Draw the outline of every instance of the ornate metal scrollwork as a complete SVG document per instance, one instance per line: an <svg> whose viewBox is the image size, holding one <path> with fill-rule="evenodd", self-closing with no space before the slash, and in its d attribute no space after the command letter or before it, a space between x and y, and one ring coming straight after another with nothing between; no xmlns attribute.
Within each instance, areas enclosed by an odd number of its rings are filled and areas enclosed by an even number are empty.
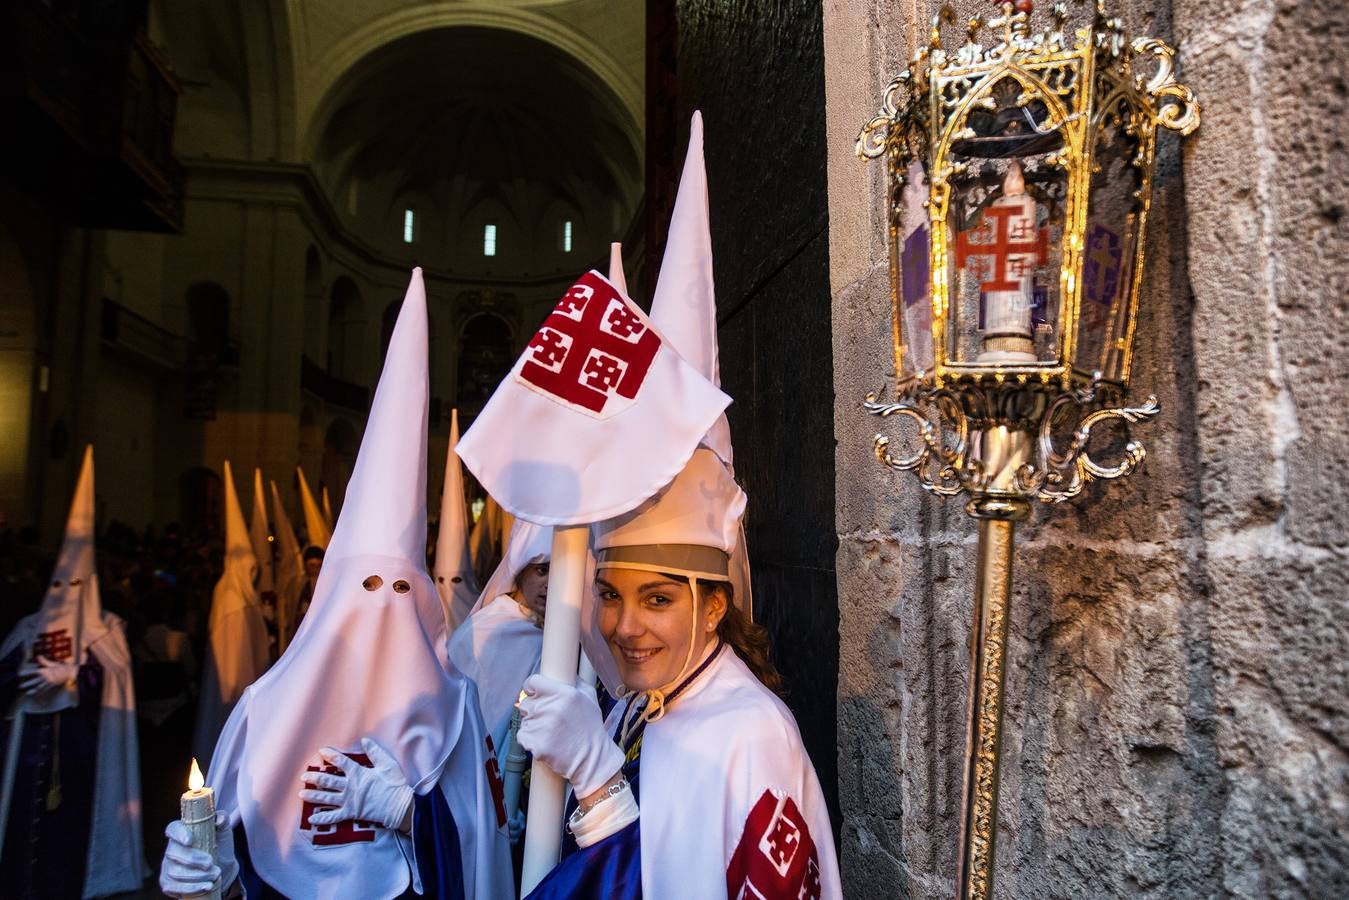
<svg viewBox="0 0 1349 900"><path fill-rule="evenodd" d="M1023 464L1015 475L1015 491L1025 498L1056 504L1078 496L1089 481L1122 478L1134 472L1147 456L1143 444L1129 436L1120 460L1112 464L1099 463L1086 451L1094 428L1106 420L1134 424L1153 419L1161 409L1155 397L1148 397L1141 406L1092 408L1095 397L1090 391L1065 394L1042 406L1026 391L1010 387L996 392L976 389L923 391L893 403L881 402L875 393L868 394L862 406L869 412L883 418L898 416L909 419L916 427L919 446L907 455L894 455L890 436L877 433L873 442L876 459L892 470L913 472L925 490L940 496L977 495L988 489L984 463L974 454L970 431L996 423L1022 427L1034 435L1034 461ZM1054 430L1066 413L1075 408L1080 416L1064 449L1055 447Z"/></svg>

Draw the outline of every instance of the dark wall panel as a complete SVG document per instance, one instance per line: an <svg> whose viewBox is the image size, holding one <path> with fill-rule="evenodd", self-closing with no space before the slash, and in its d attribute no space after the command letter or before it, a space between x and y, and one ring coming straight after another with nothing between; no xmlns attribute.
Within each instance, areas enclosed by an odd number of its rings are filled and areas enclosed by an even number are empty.
<svg viewBox="0 0 1349 900"><path fill-rule="evenodd" d="M747 538L753 567L756 617L772 632L777 662L788 683L789 699L837 821L836 712L838 625L835 559L833 392L826 191L822 22L819 3L742 0L680 0L662 39L675 42L675 78L654 85L648 126L654 133L677 134L675 178L681 164L691 111L703 110L719 319L723 386L735 401L728 412L736 449L737 475L749 494Z"/></svg>

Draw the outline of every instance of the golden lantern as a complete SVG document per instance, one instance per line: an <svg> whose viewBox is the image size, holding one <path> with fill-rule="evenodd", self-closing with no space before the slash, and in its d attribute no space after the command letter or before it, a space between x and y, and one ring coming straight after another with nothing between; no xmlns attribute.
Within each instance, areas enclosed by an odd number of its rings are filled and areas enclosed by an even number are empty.
<svg viewBox="0 0 1349 900"><path fill-rule="evenodd" d="M1141 443L1128 439L1120 459L1103 466L1086 452L1094 425L1109 420L1127 426L1156 416L1156 398L1126 406L1159 125L1188 135L1198 126L1199 108L1192 93L1174 80L1174 50L1154 38L1129 39L1099 0L1086 27L1067 33L1068 4L1056 2L1043 30L1033 29L1031 0L1016 0L987 22L976 16L964 22L965 42L952 52L942 47L942 27L960 24L948 5L933 18L930 40L885 90L881 109L858 135L859 156L886 159L896 394L892 403L870 395L865 405L873 414L906 418L918 428L915 451L896 457L886 436L876 436L875 454L889 468L914 472L927 490L939 495L968 494L967 512L980 520L958 894L959 898L992 897L1005 654L1015 522L1028 516L1032 501L1059 502L1077 496L1088 481L1126 476L1145 458Z"/></svg>

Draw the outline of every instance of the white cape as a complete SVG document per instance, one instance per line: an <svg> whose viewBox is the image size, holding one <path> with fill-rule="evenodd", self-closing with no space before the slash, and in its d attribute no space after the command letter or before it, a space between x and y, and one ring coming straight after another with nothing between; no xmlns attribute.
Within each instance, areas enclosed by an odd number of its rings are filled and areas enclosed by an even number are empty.
<svg viewBox="0 0 1349 900"><path fill-rule="evenodd" d="M104 670L99 723L95 789L91 812L90 835L83 899L139 890L149 872L143 853L141 817L140 769L131 660L122 619L106 611L102 615L104 634L87 648ZM0 659L19 646L32 644L39 617L31 615L21 619L0 647Z"/></svg>
<svg viewBox="0 0 1349 900"><path fill-rule="evenodd" d="M510 595L502 594L470 615L450 637L448 655L451 663L476 685L484 723L499 749L524 680L539 670L543 631Z"/></svg>
<svg viewBox="0 0 1349 900"><path fill-rule="evenodd" d="M640 760L640 829L643 896L649 900L679 900L696 897L767 897L842 898L841 885L828 811L815 771L803 747L795 720L782 701L765 688L728 646L660 719L646 726ZM621 716L625 704L619 704L611 716L611 725Z"/></svg>

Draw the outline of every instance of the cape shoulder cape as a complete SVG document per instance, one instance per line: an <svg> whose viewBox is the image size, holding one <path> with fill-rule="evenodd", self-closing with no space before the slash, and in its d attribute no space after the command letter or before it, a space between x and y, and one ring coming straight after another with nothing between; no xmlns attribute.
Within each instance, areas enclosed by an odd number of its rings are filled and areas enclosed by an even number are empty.
<svg viewBox="0 0 1349 900"><path fill-rule="evenodd" d="M130 655L121 618L104 611L101 619L106 631L87 648L104 670L98 733L96 787L91 810L90 838L83 895L84 899L139 890L150 871L145 861L142 840L140 784L135 702ZM31 615L19 621L0 648L0 658L33 639L38 616Z"/></svg>
<svg viewBox="0 0 1349 900"><path fill-rule="evenodd" d="M728 646L702 677L659 720L647 725L640 757L640 835L643 895L650 900L673 900L692 897L842 898L831 826L823 794L790 710L758 680Z"/></svg>
<svg viewBox="0 0 1349 900"><path fill-rule="evenodd" d="M474 613L457 628L449 640L448 655L451 663L476 684L484 724L498 745L505 732L524 681L539 669L543 633L510 595L502 594Z"/></svg>

